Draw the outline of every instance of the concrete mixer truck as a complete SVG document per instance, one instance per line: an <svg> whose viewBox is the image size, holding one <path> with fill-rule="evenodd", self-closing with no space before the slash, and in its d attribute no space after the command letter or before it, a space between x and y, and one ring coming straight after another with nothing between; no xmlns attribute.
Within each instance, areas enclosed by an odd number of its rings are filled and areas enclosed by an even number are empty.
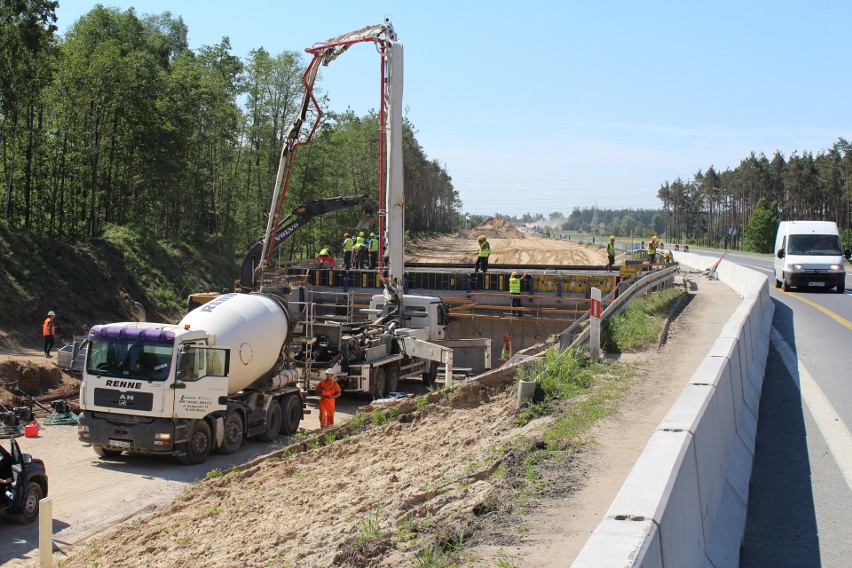
<svg viewBox="0 0 852 568"><path fill-rule="evenodd" d="M305 412L305 399L297 384L297 371L288 367L286 352L289 341L291 322L285 298L269 293L224 294L187 314L177 325L145 322L124 322L93 326L87 335L88 347L80 391L79 440L89 444L100 457L118 456L121 452L174 455L182 464L202 463L212 451L231 453L236 452L244 439L272 440L275 435L295 433Z"/></svg>

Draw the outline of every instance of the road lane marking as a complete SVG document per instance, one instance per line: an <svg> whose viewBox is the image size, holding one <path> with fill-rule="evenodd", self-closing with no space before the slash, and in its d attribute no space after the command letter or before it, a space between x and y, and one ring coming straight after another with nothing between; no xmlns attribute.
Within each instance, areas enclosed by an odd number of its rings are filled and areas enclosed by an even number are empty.
<svg viewBox="0 0 852 568"><path fill-rule="evenodd" d="M812 301L805 298L799 294L795 294L778 289L776 291L797 299L813 307L852 331L852 322L838 315L824 307Z"/></svg>
<svg viewBox="0 0 852 568"><path fill-rule="evenodd" d="M783 363L794 380L798 377L797 385L800 390L805 405L812 416L832 455L839 467L846 481L848 489L852 490L852 433L847 429L842 420L814 379L803 365L795 352L786 341L777 329L773 327L771 333L771 340Z"/></svg>

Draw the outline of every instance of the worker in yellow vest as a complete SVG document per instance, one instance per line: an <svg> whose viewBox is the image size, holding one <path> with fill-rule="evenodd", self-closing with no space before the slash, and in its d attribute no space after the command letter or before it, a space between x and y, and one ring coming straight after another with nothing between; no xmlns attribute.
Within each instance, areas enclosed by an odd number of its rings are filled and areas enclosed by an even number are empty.
<svg viewBox="0 0 852 568"><path fill-rule="evenodd" d="M377 269L377 265L379 245L379 240L375 233L370 233L369 249L370 269L374 270Z"/></svg>
<svg viewBox="0 0 852 568"><path fill-rule="evenodd" d="M354 241L347 231L343 234L344 238L342 249L343 249L343 260L344 268L348 269L352 267Z"/></svg>
<svg viewBox="0 0 852 568"><path fill-rule="evenodd" d="M606 269L611 272L615 261L615 236L611 236L609 241L607 245L607 249L608 263Z"/></svg>
<svg viewBox="0 0 852 568"><path fill-rule="evenodd" d="M648 258L650 263L654 263L655 261L656 250L657 240L656 236L651 238L648 244Z"/></svg>
<svg viewBox="0 0 852 568"><path fill-rule="evenodd" d="M478 256L475 265L475 273L481 268L483 273L487 273L488 264L488 260L491 253L490 245L487 241L485 236L481 234L477 239L479 246Z"/></svg>
<svg viewBox="0 0 852 568"><path fill-rule="evenodd" d="M524 273L520 278L517 271L512 271L509 281L509 289L511 297L512 314L514 315L514 308L520 308L521 306L520 296L521 288L521 279L526 277L528 273Z"/></svg>

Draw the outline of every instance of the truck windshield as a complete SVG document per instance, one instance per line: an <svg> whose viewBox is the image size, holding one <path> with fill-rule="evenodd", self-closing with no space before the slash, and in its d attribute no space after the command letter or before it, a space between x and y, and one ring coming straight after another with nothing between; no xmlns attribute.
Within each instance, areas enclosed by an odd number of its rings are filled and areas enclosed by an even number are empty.
<svg viewBox="0 0 852 568"><path fill-rule="evenodd" d="M164 381L169 375L173 350L172 346L149 345L116 341L91 340L88 350L86 365L87 374L102 376L153 381Z"/></svg>
<svg viewBox="0 0 852 568"><path fill-rule="evenodd" d="M824 235L818 234L795 234L789 236L788 254L797 255L820 256L839 256L842 254L841 249L840 236L828 234Z"/></svg>

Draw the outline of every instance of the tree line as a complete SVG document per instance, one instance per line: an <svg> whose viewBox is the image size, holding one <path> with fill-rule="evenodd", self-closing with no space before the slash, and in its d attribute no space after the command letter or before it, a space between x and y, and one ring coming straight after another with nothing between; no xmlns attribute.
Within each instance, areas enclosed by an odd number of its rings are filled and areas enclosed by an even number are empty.
<svg viewBox="0 0 852 568"><path fill-rule="evenodd" d="M845 236L845 246L852 246L852 145L841 137L828 150L815 154L806 151L793 153L787 158L778 150L770 160L763 154L750 153L736 168L718 172L712 165L705 171L699 171L689 180L678 179L661 184L658 195L663 205L665 227L663 231L671 242L687 242L726 248L744 248L758 252L771 252L772 244L766 249L766 239L747 238L750 223L766 224L767 219L784 221L800 219L834 221Z"/></svg>
<svg viewBox="0 0 852 568"><path fill-rule="evenodd" d="M306 56L294 50L274 55L262 48L251 51L245 61L234 55L228 38L196 50L188 49L188 29L181 18L168 13L139 17L135 11L96 6L60 37L56 34L56 0L24 0L0 3L0 142L4 184L3 218L8 225L67 242L96 238L107 224L126 225L160 239L191 243L238 259L264 231L284 135L299 109L304 92L300 77L307 64ZM298 149L284 212L306 201L341 195L366 195L378 199L379 119L376 110L360 117L350 111L325 114L311 144ZM404 181L406 190L406 228L413 232L449 232L458 226L460 199L443 164L429 157L417 141L414 127L406 118L403 128ZM323 246L338 247L342 232L355 226L360 212L349 210L329 214L328 219L310 224L287 241L289 254L313 257Z"/></svg>

